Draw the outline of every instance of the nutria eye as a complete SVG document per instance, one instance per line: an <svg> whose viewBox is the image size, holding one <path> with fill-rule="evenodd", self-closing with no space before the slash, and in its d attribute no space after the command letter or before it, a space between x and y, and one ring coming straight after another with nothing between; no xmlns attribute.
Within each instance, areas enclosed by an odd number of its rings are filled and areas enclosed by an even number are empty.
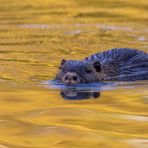
<svg viewBox="0 0 148 148"><path fill-rule="evenodd" d="M88 74L92 72L92 71L88 69L87 68L86 73L88 73Z"/></svg>

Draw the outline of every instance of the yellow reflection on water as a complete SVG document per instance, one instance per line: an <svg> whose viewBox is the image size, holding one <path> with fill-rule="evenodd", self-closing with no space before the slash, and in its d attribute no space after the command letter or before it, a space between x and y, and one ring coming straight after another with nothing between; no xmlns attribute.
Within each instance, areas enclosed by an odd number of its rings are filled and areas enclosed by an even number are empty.
<svg viewBox="0 0 148 148"><path fill-rule="evenodd" d="M99 147L97 146L106 147L134 147L134 141L143 147L147 145L148 129L148 117L146 100L147 100L148 93L146 88L148 84L144 84L137 87L130 88L118 88L114 90L108 90L102 91L100 97L95 99L77 100L65 100L60 95L60 90L49 89L39 86L30 85L4 84L0 86L1 93L0 94L0 118L1 116L0 125L1 131L0 136L1 144L10 147L73 147Z"/></svg>
<svg viewBox="0 0 148 148"><path fill-rule="evenodd" d="M94 99L74 100L64 100L60 94L60 90L51 88L47 88L39 84L45 80L53 79L57 71L60 60L64 58L69 59L82 59L90 54L116 47L127 47L136 48L147 51L148 43L147 23L148 17L147 12L148 0L137 0L133 1L125 0L80 0L76 1L72 0L27 0L23 1L17 0L1 0L0 13L0 99L0 148L41 148L58 147L63 148L76 147L127 148L144 148L148 147L148 113L147 109L148 99L147 81L132 87L120 87L113 90L105 90L100 93L100 97Z"/></svg>

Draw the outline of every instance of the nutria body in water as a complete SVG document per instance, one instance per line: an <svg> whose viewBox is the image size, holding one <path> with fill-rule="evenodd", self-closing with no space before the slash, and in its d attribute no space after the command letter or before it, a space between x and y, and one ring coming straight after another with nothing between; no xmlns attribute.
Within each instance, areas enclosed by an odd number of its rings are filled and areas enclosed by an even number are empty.
<svg viewBox="0 0 148 148"><path fill-rule="evenodd" d="M144 80L148 80L148 55L146 52L137 50L136 49L122 48L115 48L110 50L98 53L95 54L88 57L83 60L79 61L75 60L62 60L59 73L57 75L55 79L62 83L71 84L86 83L90 83L104 81L127 81Z"/></svg>

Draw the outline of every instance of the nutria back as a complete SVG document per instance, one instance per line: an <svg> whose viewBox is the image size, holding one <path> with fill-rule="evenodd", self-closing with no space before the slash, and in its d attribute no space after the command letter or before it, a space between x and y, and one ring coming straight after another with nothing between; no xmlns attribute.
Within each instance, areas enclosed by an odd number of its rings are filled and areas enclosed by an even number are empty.
<svg viewBox="0 0 148 148"><path fill-rule="evenodd" d="M84 60L79 61L71 60L67 60L69 61L63 60L61 63L60 70L56 77L56 80L67 84L84 83L89 83L103 81L114 81L112 80L121 81L125 81L144 80L148 80L148 55L146 52L135 49L123 48L115 48L110 50L94 54L90 56L85 58Z"/></svg>
<svg viewBox="0 0 148 148"><path fill-rule="evenodd" d="M125 48L115 48L113 49L92 55L84 59L89 62L95 61L99 61L100 62L102 66L102 70L109 76L104 79L107 80L118 80L122 81L139 80L148 80L148 55L146 52L135 49Z"/></svg>

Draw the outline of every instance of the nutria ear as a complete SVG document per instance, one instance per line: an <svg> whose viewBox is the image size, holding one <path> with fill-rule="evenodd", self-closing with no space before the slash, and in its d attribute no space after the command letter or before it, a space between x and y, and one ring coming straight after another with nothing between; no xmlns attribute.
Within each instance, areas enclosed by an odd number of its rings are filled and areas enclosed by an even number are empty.
<svg viewBox="0 0 148 148"><path fill-rule="evenodd" d="M66 61L65 59L62 59L61 63L61 67Z"/></svg>
<svg viewBox="0 0 148 148"><path fill-rule="evenodd" d="M62 67L66 61L65 59L62 59L61 64L59 67L59 69L62 69Z"/></svg>
<svg viewBox="0 0 148 148"><path fill-rule="evenodd" d="M101 72L101 67L100 62L95 62L94 61L93 66L97 72Z"/></svg>

